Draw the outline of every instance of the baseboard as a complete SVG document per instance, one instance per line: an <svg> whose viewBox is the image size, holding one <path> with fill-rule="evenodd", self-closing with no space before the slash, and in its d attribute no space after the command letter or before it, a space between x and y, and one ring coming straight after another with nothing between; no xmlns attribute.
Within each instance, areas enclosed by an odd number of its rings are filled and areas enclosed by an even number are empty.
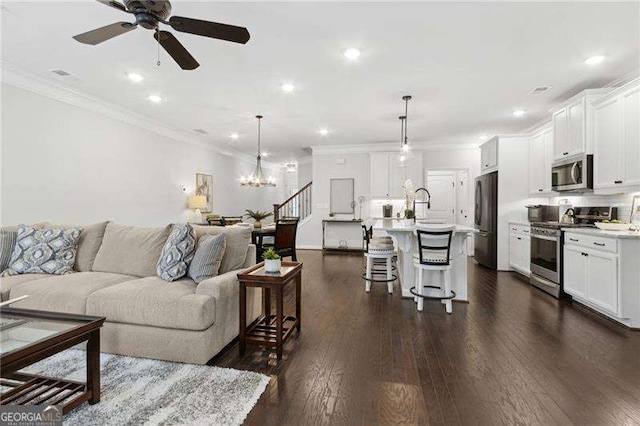
<svg viewBox="0 0 640 426"><path fill-rule="evenodd" d="M311 245L297 245L296 248L298 250L322 250L322 248L321 246Z"/></svg>

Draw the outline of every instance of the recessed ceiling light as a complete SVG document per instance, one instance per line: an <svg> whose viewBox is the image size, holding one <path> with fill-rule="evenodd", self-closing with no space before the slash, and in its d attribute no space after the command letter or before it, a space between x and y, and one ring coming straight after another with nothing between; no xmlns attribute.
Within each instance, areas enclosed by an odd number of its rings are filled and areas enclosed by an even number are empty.
<svg viewBox="0 0 640 426"><path fill-rule="evenodd" d="M588 65L595 65L599 64L604 61L605 57L601 55L595 55L597 56L593 56L586 59L585 62Z"/></svg>
<svg viewBox="0 0 640 426"><path fill-rule="evenodd" d="M526 113L526 111L524 110L518 109L513 111L513 115L517 117L521 117L525 115Z"/></svg>
<svg viewBox="0 0 640 426"><path fill-rule="evenodd" d="M324 128L323 128L319 130L319 133L323 136L324 136L328 135L329 131L328 129Z"/></svg>
<svg viewBox="0 0 640 426"><path fill-rule="evenodd" d="M162 101L162 99L159 95L151 94L153 95L149 95L148 98L151 102L158 103Z"/></svg>
<svg viewBox="0 0 640 426"><path fill-rule="evenodd" d="M281 86L281 88L282 90L289 93L293 92L295 90L295 86L293 84L289 83L286 83Z"/></svg>
<svg viewBox="0 0 640 426"><path fill-rule="evenodd" d="M141 75L136 73L128 73L127 76L131 81L136 82L140 82L145 78Z"/></svg>
<svg viewBox="0 0 640 426"><path fill-rule="evenodd" d="M350 48L346 50L345 50L343 54L345 58L346 58L351 61L354 61L358 59L361 54L360 50L359 50L355 48Z"/></svg>
<svg viewBox="0 0 640 426"><path fill-rule="evenodd" d="M232 139L235 140L239 139L239 134L237 133L232 133L228 136Z"/></svg>

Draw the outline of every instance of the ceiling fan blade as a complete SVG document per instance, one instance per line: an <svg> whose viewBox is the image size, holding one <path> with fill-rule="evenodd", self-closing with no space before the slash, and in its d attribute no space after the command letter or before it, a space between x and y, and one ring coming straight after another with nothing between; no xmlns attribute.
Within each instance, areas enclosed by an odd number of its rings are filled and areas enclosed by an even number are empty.
<svg viewBox="0 0 640 426"><path fill-rule="evenodd" d="M164 31L159 31L154 33L154 37L165 50L178 64L183 70L193 70L199 67L199 64L179 41L170 32Z"/></svg>
<svg viewBox="0 0 640 426"><path fill-rule="evenodd" d="M109 25L87 32L72 37L77 41L85 44L94 45L98 44L117 36L128 32L136 28L136 24L125 22L120 22Z"/></svg>
<svg viewBox="0 0 640 426"><path fill-rule="evenodd" d="M95 0L103 4L119 10L123 11L127 13L131 13L133 12L128 11L125 5L116 1L112 0Z"/></svg>
<svg viewBox="0 0 640 426"><path fill-rule="evenodd" d="M250 35L247 28L230 25L206 21L195 19L176 16L172 16L169 20L171 27L177 31L229 41L237 43L245 44L250 40Z"/></svg>

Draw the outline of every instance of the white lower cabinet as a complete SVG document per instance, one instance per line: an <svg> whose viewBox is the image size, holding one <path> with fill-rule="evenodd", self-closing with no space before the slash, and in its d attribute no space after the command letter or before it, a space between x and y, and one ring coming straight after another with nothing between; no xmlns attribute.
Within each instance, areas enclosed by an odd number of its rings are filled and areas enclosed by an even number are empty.
<svg viewBox="0 0 640 426"><path fill-rule="evenodd" d="M586 292L589 301L602 308L614 314L618 315L618 292L617 265L618 255L614 254L592 250L587 251L587 279L586 283L587 287Z"/></svg>
<svg viewBox="0 0 640 426"><path fill-rule="evenodd" d="M585 267L586 261L583 250L577 246L565 245L564 250L564 291L573 296L586 297L586 269Z"/></svg>
<svg viewBox="0 0 640 426"><path fill-rule="evenodd" d="M510 256L510 266L516 271L527 276L530 274L530 240L529 231L530 227L525 225L510 224L510 246L509 250Z"/></svg>
<svg viewBox="0 0 640 426"><path fill-rule="evenodd" d="M586 303L593 308L608 315L616 317L620 316L619 299L620 283L618 277L618 262L617 243L616 239L587 237L568 233L565 237L565 242L563 255L564 277L563 283L565 292Z"/></svg>

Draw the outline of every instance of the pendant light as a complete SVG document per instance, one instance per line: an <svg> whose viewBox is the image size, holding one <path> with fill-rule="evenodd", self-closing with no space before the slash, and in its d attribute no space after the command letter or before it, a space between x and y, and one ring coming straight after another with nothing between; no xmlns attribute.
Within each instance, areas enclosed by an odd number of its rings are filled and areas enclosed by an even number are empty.
<svg viewBox="0 0 640 426"><path fill-rule="evenodd" d="M404 115L399 117L401 124L401 130L400 151L398 155L398 159L399 163L403 164L413 156L410 149L407 130L408 126L408 103L413 97L409 95L406 95L401 98L405 101L405 111Z"/></svg>
<svg viewBox="0 0 640 426"><path fill-rule="evenodd" d="M255 117L258 119L258 128L257 143L258 141L257 161L255 170L253 174L248 176L243 176L240 178L241 186L246 186L258 188L265 187L275 187L276 185L275 179L273 177L265 178L263 172L261 162L261 121L263 118L262 114Z"/></svg>

